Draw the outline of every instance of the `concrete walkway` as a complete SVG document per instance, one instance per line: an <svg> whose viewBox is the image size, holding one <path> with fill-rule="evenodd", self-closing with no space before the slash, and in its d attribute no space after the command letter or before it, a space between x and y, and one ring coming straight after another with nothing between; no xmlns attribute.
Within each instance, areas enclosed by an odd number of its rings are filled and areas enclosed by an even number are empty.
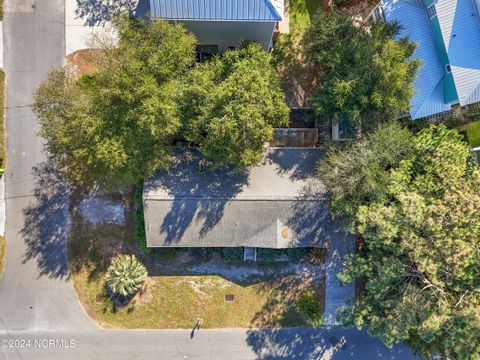
<svg viewBox="0 0 480 360"><path fill-rule="evenodd" d="M337 309L346 305L347 300L353 298L355 294L354 283L346 284L347 285L342 284L337 275L343 269L343 260L346 255L354 251L354 236L348 235L342 240L338 240L330 243L327 251L326 262L326 276L325 299L324 321L326 325L337 325L338 323L336 319Z"/></svg>
<svg viewBox="0 0 480 360"><path fill-rule="evenodd" d="M3 175L0 179L0 236L4 236L5 234L6 211L5 196L5 178Z"/></svg>
<svg viewBox="0 0 480 360"><path fill-rule="evenodd" d="M108 36L109 38L116 39L112 28L111 21L112 16L117 13L128 10L132 10L138 15L146 14L149 10L149 0L116 0L112 1L84 0L65 0L65 55L68 55L76 51L89 48L89 42L93 35Z"/></svg>

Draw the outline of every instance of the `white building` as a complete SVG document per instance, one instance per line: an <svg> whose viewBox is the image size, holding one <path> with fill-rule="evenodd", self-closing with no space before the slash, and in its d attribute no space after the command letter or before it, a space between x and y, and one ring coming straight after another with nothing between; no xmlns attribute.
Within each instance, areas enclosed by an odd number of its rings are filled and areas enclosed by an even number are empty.
<svg viewBox="0 0 480 360"><path fill-rule="evenodd" d="M150 10L152 18L181 22L198 37L198 51L201 58L213 53L226 51L237 46L242 39L258 42L265 50L269 50L272 45L273 35L277 25L284 17L284 0L150 0Z"/></svg>

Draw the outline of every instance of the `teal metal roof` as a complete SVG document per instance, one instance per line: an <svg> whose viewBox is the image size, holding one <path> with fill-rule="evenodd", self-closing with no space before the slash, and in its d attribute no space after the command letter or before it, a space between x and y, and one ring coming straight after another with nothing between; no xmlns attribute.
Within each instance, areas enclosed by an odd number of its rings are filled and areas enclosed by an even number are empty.
<svg viewBox="0 0 480 360"><path fill-rule="evenodd" d="M461 105L465 105L480 101L478 88L480 84L480 26L477 9L475 7L474 0L438 0L435 3L439 24L444 41L452 71L454 81L457 89L459 101Z"/></svg>
<svg viewBox="0 0 480 360"><path fill-rule="evenodd" d="M402 26L402 32L400 36L407 36L418 44L414 56L423 62L414 85L416 93L411 102L411 115L413 119L435 114L450 109L452 103L459 103L463 105L480 101L480 26L475 1L480 4L480 0L382 0L386 21L398 21Z"/></svg>
<svg viewBox="0 0 480 360"><path fill-rule="evenodd" d="M412 57L420 59L421 65L414 83L415 93L414 97L410 101L412 119L416 119L449 110L452 106L444 101L444 91L445 87L444 78L446 74L442 60L438 53L434 37L433 29L429 21L425 6L421 0L389 0L383 2L383 6L385 17L387 21L398 21L402 27L401 37L409 36L409 39L418 45Z"/></svg>
<svg viewBox="0 0 480 360"><path fill-rule="evenodd" d="M170 20L227 21L281 21L282 17L278 10L279 9L278 0L274 0L273 4L271 0L150 0L151 15L155 18Z"/></svg>

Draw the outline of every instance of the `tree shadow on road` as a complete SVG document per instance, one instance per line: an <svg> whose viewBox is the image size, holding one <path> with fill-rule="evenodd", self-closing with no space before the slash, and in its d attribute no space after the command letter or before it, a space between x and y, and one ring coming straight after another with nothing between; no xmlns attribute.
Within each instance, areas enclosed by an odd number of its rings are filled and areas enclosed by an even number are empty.
<svg viewBox="0 0 480 360"><path fill-rule="evenodd" d="M82 19L85 25L91 26L100 25L104 25L121 12L131 12L137 16L145 16L150 10L148 0L76 0L77 6L75 13L76 17Z"/></svg>
<svg viewBox="0 0 480 360"><path fill-rule="evenodd" d="M247 342L257 355L257 359L267 360L296 359L317 359L344 358L351 358L346 352L338 353L342 350L346 350L346 340L344 337L338 338L334 336L328 336L328 329L313 329L291 328L289 329L256 329L247 331Z"/></svg>
<svg viewBox="0 0 480 360"><path fill-rule="evenodd" d="M51 278L64 278L68 277L66 245L67 232L69 227L68 204L68 190L61 174L55 170L51 161L42 163L38 166L33 168L33 172L36 182L34 192L35 201L23 210L24 222L24 226L21 232L25 240L27 247L23 262L24 263L31 260L36 260L39 270L39 276L47 276Z"/></svg>

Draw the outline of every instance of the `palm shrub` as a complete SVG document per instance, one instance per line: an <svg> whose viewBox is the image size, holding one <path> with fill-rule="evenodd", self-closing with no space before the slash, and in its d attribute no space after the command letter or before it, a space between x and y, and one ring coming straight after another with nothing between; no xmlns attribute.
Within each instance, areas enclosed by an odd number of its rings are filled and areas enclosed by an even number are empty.
<svg viewBox="0 0 480 360"><path fill-rule="evenodd" d="M147 277L147 271L145 267L138 259L135 255L119 255L114 259L107 272L107 285L113 293L126 297L134 294L141 288Z"/></svg>

